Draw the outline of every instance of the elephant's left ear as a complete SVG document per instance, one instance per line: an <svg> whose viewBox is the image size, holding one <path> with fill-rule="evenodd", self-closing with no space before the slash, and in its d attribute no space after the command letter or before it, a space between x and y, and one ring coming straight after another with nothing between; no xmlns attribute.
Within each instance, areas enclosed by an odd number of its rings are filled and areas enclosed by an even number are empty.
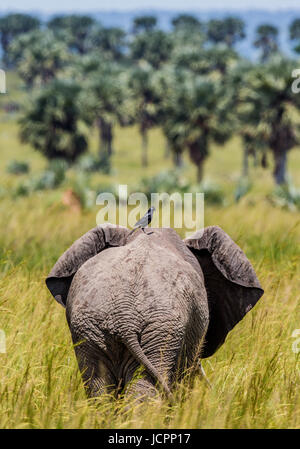
<svg viewBox="0 0 300 449"><path fill-rule="evenodd" d="M211 356L224 342L228 333L252 308L264 293L258 280L255 272L251 264L243 252L223 230L216 226L211 226L195 233L192 237L185 239L185 243L196 257L202 269L208 298L209 316L209 324L202 352L202 358Z"/></svg>
<svg viewBox="0 0 300 449"><path fill-rule="evenodd" d="M122 246L126 243L126 239L130 231L127 228L110 224L104 224L93 228L73 243L71 247L63 253L63 255L58 259L50 273L46 279L46 285L55 299L65 308L68 293L73 277L78 270L86 261L107 248L111 247Z"/></svg>

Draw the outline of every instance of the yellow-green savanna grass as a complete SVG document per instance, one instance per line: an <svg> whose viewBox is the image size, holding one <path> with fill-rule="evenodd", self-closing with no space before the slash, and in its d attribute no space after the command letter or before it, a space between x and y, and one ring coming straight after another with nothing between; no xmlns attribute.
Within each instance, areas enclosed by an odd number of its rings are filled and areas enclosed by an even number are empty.
<svg viewBox="0 0 300 449"><path fill-rule="evenodd" d="M300 428L299 382L300 378L300 355L293 352L293 331L300 328L299 295L300 270L299 265L299 213L276 208L266 199L273 187L270 172L251 168L254 188L237 205L232 201L234 187L239 176L241 163L241 146L238 138L234 138L223 148L213 147L211 156L205 167L206 177L220 184L227 197L227 206L205 206L205 225L219 225L239 244L253 264L265 293L258 303L234 329L214 356L202 362L211 384L211 390L199 376L192 379L188 376L176 386L174 403L170 404L159 396L143 404L136 404L129 398L115 399L108 395L101 397L94 403L86 399L77 366L63 308L53 300L45 285L45 277L58 257L77 238L96 224L97 205L92 210L75 213L61 204L62 189L40 192L27 197L2 197L0 205L0 260L1 266L0 289L0 328L6 333L6 354L0 354L0 428ZM112 176L98 175L98 181L133 184L143 176L150 176L165 168L172 167L172 161L164 159L164 143L160 130L156 129L151 132L149 153L150 165L146 170L140 167L140 138L135 128L116 129L115 150ZM25 159L31 162L33 174L43 168L45 162L40 155L18 141L15 119L4 116L0 123L0 154L2 183L9 189L17 182L16 177L5 172L5 166L12 158ZM300 173L300 153L296 150L290 153L289 170L296 181ZM195 170L186 159L186 177L194 180ZM97 148L97 134L91 133L92 152Z"/></svg>

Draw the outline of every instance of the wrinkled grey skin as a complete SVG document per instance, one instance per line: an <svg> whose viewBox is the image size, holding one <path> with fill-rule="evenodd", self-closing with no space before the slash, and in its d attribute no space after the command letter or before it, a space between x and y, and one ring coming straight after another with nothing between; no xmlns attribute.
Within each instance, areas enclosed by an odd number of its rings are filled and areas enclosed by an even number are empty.
<svg viewBox="0 0 300 449"><path fill-rule="evenodd" d="M56 300L66 307L66 314L80 370L89 396L96 396L107 390L121 390L131 380L137 368L141 365L145 368L146 376L137 380L133 387L137 393L153 393L156 382L169 394L182 370L198 364L200 359L212 355L225 340L227 334L255 304L263 293L252 266L244 254L225 232L217 227L208 227L183 242L173 229L153 229L149 235L139 231L130 236L127 228L106 225L94 228L79 239L64 253L55 265L45 282Z"/></svg>

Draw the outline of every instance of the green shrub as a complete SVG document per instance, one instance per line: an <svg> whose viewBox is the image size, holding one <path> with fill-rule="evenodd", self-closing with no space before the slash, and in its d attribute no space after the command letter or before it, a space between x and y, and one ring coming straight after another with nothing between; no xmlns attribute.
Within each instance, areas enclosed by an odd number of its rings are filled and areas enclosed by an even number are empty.
<svg viewBox="0 0 300 449"><path fill-rule="evenodd" d="M31 184L32 190L35 191L53 189L57 188L61 185L65 178L65 167L63 163L61 163L65 161L53 161L49 164L49 168L43 172L38 176L32 179Z"/></svg>
<svg viewBox="0 0 300 449"><path fill-rule="evenodd" d="M41 175L36 177L32 179L31 186L33 191L52 189L58 186L57 182L56 181L56 176L55 172L50 170L45 170Z"/></svg>
<svg viewBox="0 0 300 449"><path fill-rule="evenodd" d="M250 181L247 177L242 177L244 178L240 178L237 184L234 194L235 202L239 202L240 199L248 193L251 189L252 185Z"/></svg>
<svg viewBox="0 0 300 449"><path fill-rule="evenodd" d="M88 209L92 207L96 204L96 193L90 186L90 177L83 172L77 172L75 177L71 182L70 186L79 199L82 208Z"/></svg>
<svg viewBox="0 0 300 449"><path fill-rule="evenodd" d="M190 185L179 170L169 170L167 171L163 171L151 178L142 178L142 179L138 187L138 190L146 194L150 199L151 193L160 193L165 192L170 194L176 192L183 193L189 191Z"/></svg>
<svg viewBox="0 0 300 449"><path fill-rule="evenodd" d="M63 181L64 181L66 172L68 168L68 164L65 160L61 159L54 159L49 163L48 170L49 171L53 172L55 175L55 187L59 186Z"/></svg>
<svg viewBox="0 0 300 449"><path fill-rule="evenodd" d="M30 167L28 163L24 161L21 161L13 160L9 162L6 168L7 173L14 174L16 175L28 173L30 171Z"/></svg>
<svg viewBox="0 0 300 449"><path fill-rule="evenodd" d="M101 172L105 174L109 174L111 170L111 165L109 156L108 156L104 154L99 158L92 154L85 154L85 155L81 157L77 165L79 169L85 172Z"/></svg>
<svg viewBox="0 0 300 449"><path fill-rule="evenodd" d="M165 192L169 194L176 192L183 194L188 192L195 193L205 193L205 203L216 205L225 205L225 196L220 186L210 181L205 181L200 184L195 185L191 185L183 175L182 170L169 170L167 171L163 171L151 178L143 178L137 188L137 190L146 194L150 200L151 193L160 193Z"/></svg>
<svg viewBox="0 0 300 449"><path fill-rule="evenodd" d="M65 178L65 172L67 168L67 163L63 160L58 159L51 161L47 169L40 174L33 177L27 179L19 183L13 193L14 197L22 196L26 196L36 191L46 190L51 189L55 189L61 185Z"/></svg>
<svg viewBox="0 0 300 449"><path fill-rule="evenodd" d="M218 185L210 181L204 181L200 184L196 185L192 187L191 191L194 193L204 193L204 199L205 203L212 205L225 205L225 195L221 187Z"/></svg>
<svg viewBox="0 0 300 449"><path fill-rule="evenodd" d="M99 161L101 169L101 172L105 174L109 174L111 171L111 160L109 156L105 154L104 154L100 157L100 161Z"/></svg>
<svg viewBox="0 0 300 449"><path fill-rule="evenodd" d="M281 186L276 186L273 192L268 198L273 205L281 207L293 211L300 210L300 190L293 186L291 182L289 182L285 185Z"/></svg>
<svg viewBox="0 0 300 449"><path fill-rule="evenodd" d="M81 172L77 172L76 176L71 182L70 186L79 199L82 208L86 209L90 209L96 206L96 200L98 195L102 193L112 193L117 200L119 197L118 185L100 185L96 187L91 186L91 181L90 176L85 173Z"/></svg>
<svg viewBox="0 0 300 449"><path fill-rule="evenodd" d="M95 155L89 154L84 154L79 160L77 166L79 169L85 172L95 172L99 171L99 159L94 156Z"/></svg>
<svg viewBox="0 0 300 449"><path fill-rule="evenodd" d="M27 196L32 192L32 188L30 184L30 182L28 179L24 181L19 183L13 191L12 194L13 197L26 196Z"/></svg>

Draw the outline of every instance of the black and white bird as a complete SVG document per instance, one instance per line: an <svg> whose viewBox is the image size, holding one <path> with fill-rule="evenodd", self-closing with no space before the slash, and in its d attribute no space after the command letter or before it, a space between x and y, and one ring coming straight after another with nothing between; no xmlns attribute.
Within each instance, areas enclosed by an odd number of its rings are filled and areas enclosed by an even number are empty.
<svg viewBox="0 0 300 449"><path fill-rule="evenodd" d="M145 232L144 228L148 226L151 222L153 217L153 214L155 210L155 207L150 207L147 212L134 226L134 227L128 236L132 234L135 230L140 229L142 229L143 232Z"/></svg>

